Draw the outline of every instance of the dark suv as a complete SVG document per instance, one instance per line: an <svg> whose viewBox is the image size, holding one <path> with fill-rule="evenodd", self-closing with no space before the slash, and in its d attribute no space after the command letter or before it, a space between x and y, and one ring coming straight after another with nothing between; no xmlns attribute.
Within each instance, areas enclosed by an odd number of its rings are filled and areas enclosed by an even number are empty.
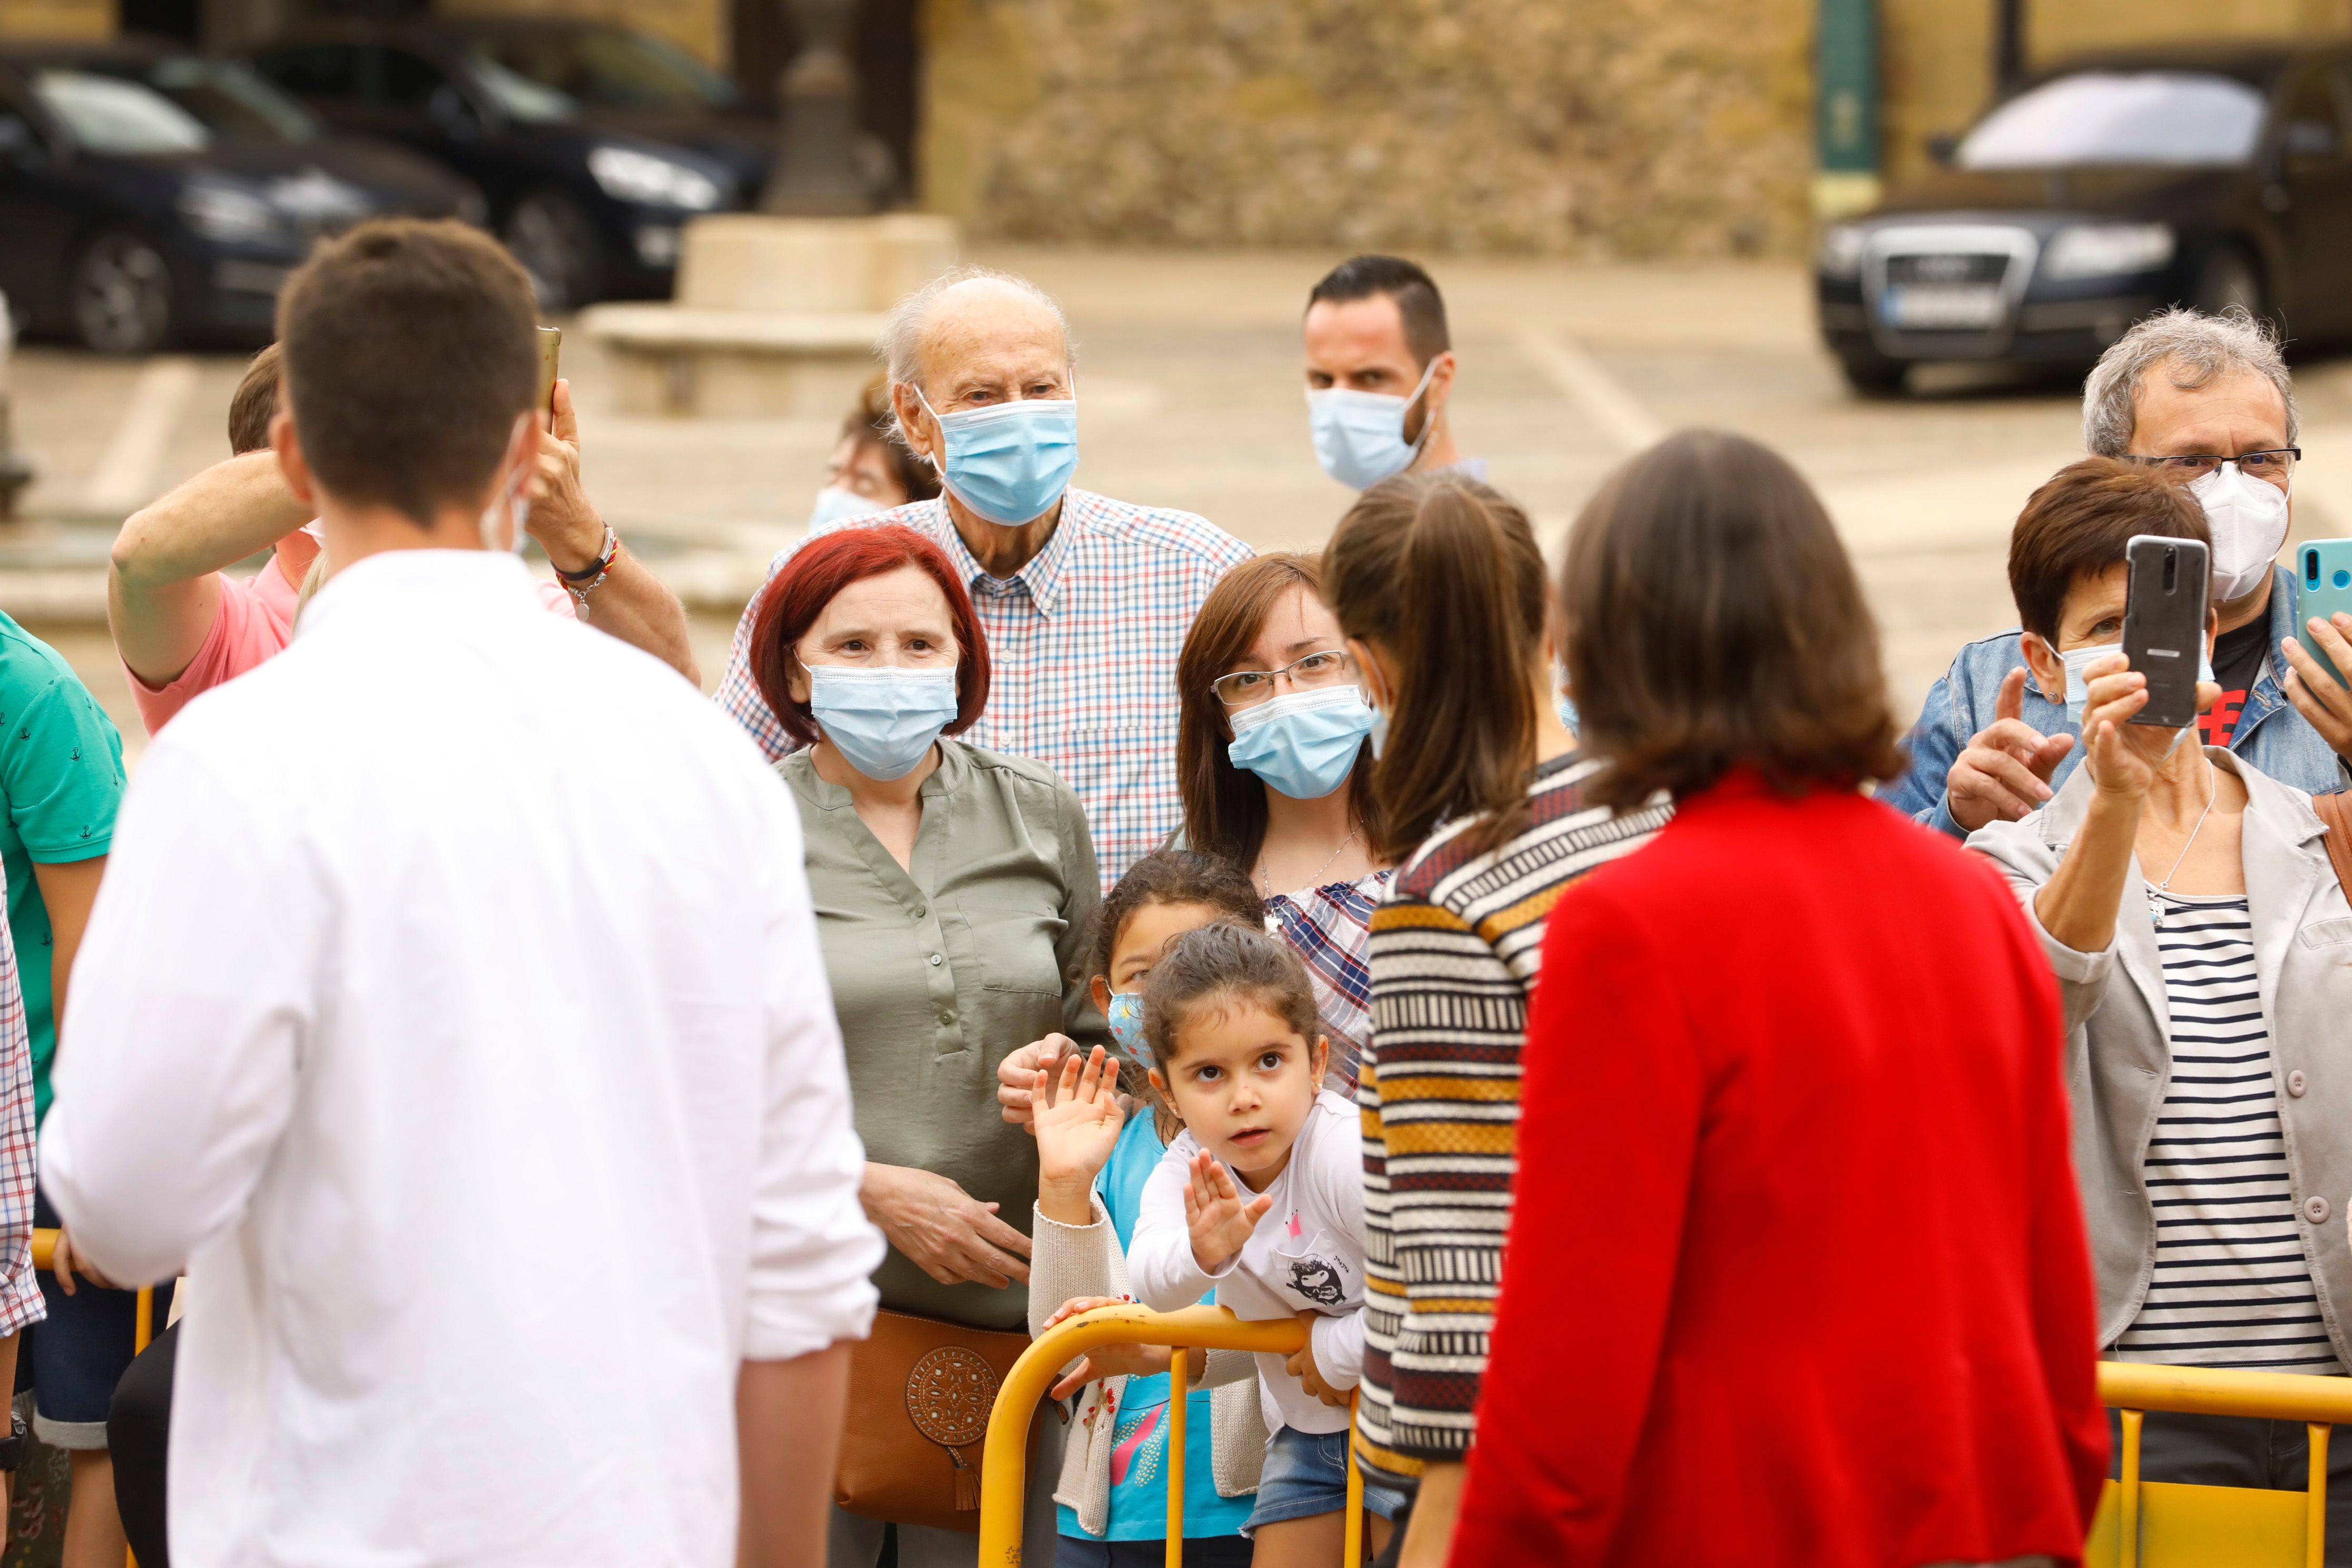
<svg viewBox="0 0 2352 1568"><path fill-rule="evenodd" d="M2039 76L1944 149L1937 174L1895 190L1870 214L1824 228L1815 259L1821 331L1853 385L1869 394L1896 391L1912 363L1986 359L2085 366L2137 319L2174 302L2215 310L2240 304L2305 341L2352 335L2352 49L2284 46L2134 50L2078 58Z"/></svg>
<svg viewBox="0 0 2352 1568"><path fill-rule="evenodd" d="M495 228L532 276L544 309L561 310L612 295L666 295L674 277L681 223L698 213L740 207L758 195L769 161L769 125L737 112L731 87L681 51L650 37L609 25L556 20L329 23L291 35L252 54L253 68L337 128L390 138L444 163L484 191Z"/></svg>

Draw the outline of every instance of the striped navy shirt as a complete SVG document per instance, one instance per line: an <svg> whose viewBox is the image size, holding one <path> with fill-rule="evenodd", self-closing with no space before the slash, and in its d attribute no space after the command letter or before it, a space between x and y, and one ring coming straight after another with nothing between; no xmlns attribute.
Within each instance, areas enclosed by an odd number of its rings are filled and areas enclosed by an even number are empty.
<svg viewBox="0 0 2352 1568"><path fill-rule="evenodd" d="M2170 1013L2172 1076L2144 1165L2145 1184L2157 1219L2158 1246L2153 1279L2141 1310L2115 1348L2121 1360L2326 1373L2341 1373L2321 1316L2292 1191L2273 1072L2270 1036L2260 1002L2247 897L2188 898L2162 893L2158 936Z"/></svg>

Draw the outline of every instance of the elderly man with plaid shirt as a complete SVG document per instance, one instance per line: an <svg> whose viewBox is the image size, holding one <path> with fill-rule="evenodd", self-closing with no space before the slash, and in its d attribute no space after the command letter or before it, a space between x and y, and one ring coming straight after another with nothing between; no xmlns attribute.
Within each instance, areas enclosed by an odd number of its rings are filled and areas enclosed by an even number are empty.
<svg viewBox="0 0 2352 1568"><path fill-rule="evenodd" d="M994 672L987 710L963 740L1047 763L1070 784L1087 812L1105 888L1181 821L1174 757L1180 709L1173 674L1185 631L1217 578L1253 552L1198 515L1123 502L1067 486L1076 461L1073 366L1066 323L1055 301L1024 279L967 267L946 274L898 306L883 336L895 416L907 443L941 472L940 497L818 528L810 537L839 528L904 522L940 543L965 579L987 637ZM741 618L717 698L773 759L792 746L751 678L748 654L761 600L756 595ZM778 554L770 573L792 556L798 544Z"/></svg>

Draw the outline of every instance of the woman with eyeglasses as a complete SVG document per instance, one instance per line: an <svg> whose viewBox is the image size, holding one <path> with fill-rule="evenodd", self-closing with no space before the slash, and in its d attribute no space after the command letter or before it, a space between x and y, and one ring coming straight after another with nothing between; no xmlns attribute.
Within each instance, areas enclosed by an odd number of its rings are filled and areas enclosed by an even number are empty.
<svg viewBox="0 0 2352 1568"><path fill-rule="evenodd" d="M1370 1031L1367 951L1372 910L1387 888L1391 863L1380 850L1382 820L1370 784L1370 732L1375 721L1338 622L1322 600L1320 562L1312 555L1275 552L1229 571L1203 603L1181 651L1177 675L1181 696L1178 763L1187 845L1243 867L1268 908L1268 926L1300 955L1314 983L1322 1026L1331 1043L1328 1086L1352 1096L1361 1051Z"/></svg>

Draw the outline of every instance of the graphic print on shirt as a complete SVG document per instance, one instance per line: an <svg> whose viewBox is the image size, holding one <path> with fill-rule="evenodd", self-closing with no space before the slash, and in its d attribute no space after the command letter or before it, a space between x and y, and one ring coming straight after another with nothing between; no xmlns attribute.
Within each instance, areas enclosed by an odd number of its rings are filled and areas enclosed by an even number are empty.
<svg viewBox="0 0 2352 1568"><path fill-rule="evenodd" d="M2200 744L2230 747L2245 704L2264 666L2269 653L2267 616L2218 637L2212 653L2213 677L2222 690L2211 708L2198 716Z"/></svg>

